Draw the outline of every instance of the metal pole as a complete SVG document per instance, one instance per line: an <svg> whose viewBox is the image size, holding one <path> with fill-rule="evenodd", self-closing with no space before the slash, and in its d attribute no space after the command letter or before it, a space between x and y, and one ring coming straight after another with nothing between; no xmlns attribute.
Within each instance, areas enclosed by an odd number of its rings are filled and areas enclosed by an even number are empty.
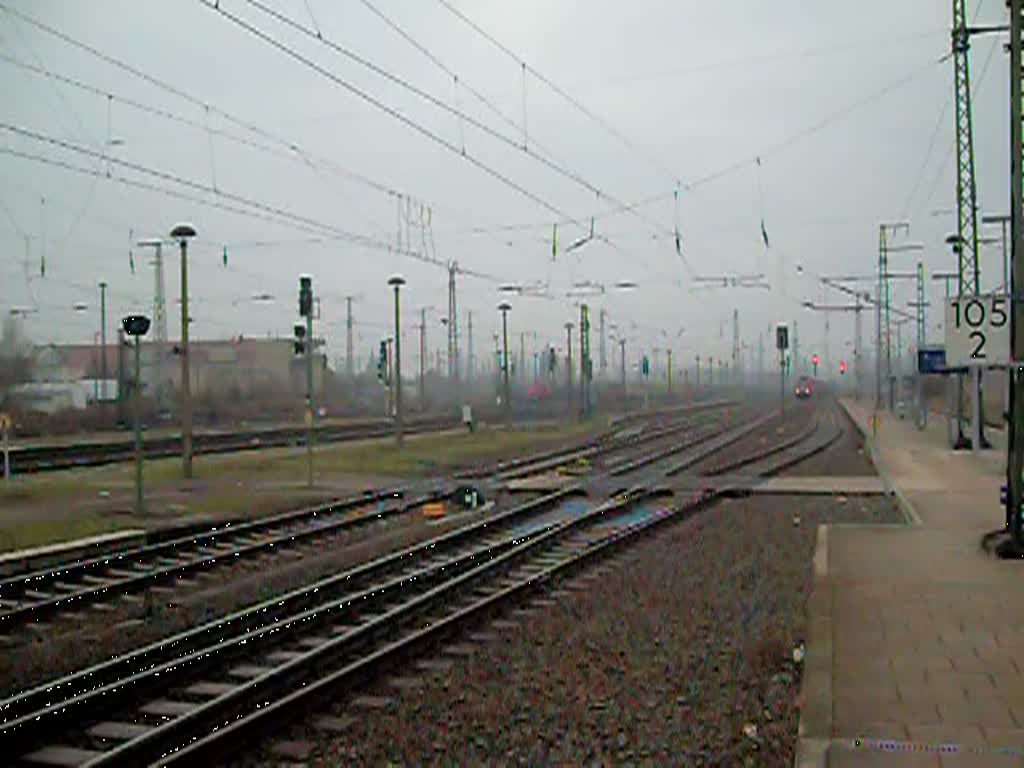
<svg viewBox="0 0 1024 768"><path fill-rule="evenodd" d="M624 412L628 412L628 398L626 374L625 353L625 339L620 339L620 355L621 377L623 404L623 408Z"/></svg>
<svg viewBox="0 0 1024 768"><path fill-rule="evenodd" d="M571 420L573 417L573 376L572 353L572 335L573 323L566 323L565 327L567 334L567 393L568 415Z"/></svg>
<svg viewBox="0 0 1024 768"><path fill-rule="evenodd" d="M1008 373L1011 377L1008 431L1008 485L1006 521L1018 549L1024 548L1024 515L1021 511L1022 500L1022 474L1024 467L1024 413L1021 385L1024 380L1020 365L1024 358L1024 303L1018 297L1018 289L1024 282L1024 170L1024 143L1022 139L1022 103L1023 96L1021 66L1024 55L1022 40L1024 33L1024 0L1010 0L1011 28L1010 41L1011 135L1011 259L1010 290L1012 311L1010 328L1012 359Z"/></svg>
<svg viewBox="0 0 1024 768"><path fill-rule="evenodd" d="M387 410L387 417L390 418L394 415L394 386L393 367L392 346L393 340L389 338L386 342L387 355L386 356L386 379L388 399ZM440 374L440 349L438 352L438 370Z"/></svg>
<svg viewBox="0 0 1024 768"><path fill-rule="evenodd" d="M306 343L305 347L307 390L307 415L306 419L307 425L307 484L311 487L313 483L313 455L315 435L315 414L313 375L313 349L314 345L312 308L306 316Z"/></svg>
<svg viewBox="0 0 1024 768"><path fill-rule="evenodd" d="M785 410L785 350L780 349L780 416L784 416Z"/></svg>
<svg viewBox="0 0 1024 768"><path fill-rule="evenodd" d="M586 337L587 329L587 305L583 303L580 307L580 418L584 420L587 416L587 341Z"/></svg>
<svg viewBox="0 0 1024 768"><path fill-rule="evenodd" d="M396 283L394 287L395 347L395 369L394 373L395 387L396 433L396 443L400 449L403 445L403 418L401 378L400 333L400 284Z"/></svg>
<svg viewBox="0 0 1024 768"><path fill-rule="evenodd" d="M667 374L668 378L667 383L667 387L668 395L672 395L672 350L668 348L667 353L667 360L668 370Z"/></svg>
<svg viewBox="0 0 1024 768"><path fill-rule="evenodd" d="M862 370L861 366L862 344L862 317L861 296L859 292L855 295L855 342L854 355L855 377L855 399L860 400L862 396Z"/></svg>
<svg viewBox="0 0 1024 768"><path fill-rule="evenodd" d="M190 371L188 291L187 252L187 242L184 238L180 240L181 263L180 271L181 287L181 380L182 403L181 408L183 477L189 479L193 476L192 459L192 409Z"/></svg>
<svg viewBox="0 0 1024 768"><path fill-rule="evenodd" d="M134 338L134 371L133 396L134 442L135 455L136 515L141 517L143 513L143 448L141 424L141 406L140 357L141 337L137 334Z"/></svg>
<svg viewBox="0 0 1024 768"><path fill-rule="evenodd" d="M0 424L0 432L2 432L3 469L4 480L7 481L10 479L10 458L9 453L10 449L9 440L9 427L8 422L5 418L3 424Z"/></svg>
<svg viewBox="0 0 1024 768"><path fill-rule="evenodd" d="M525 380L526 376L525 357L525 332L520 331L520 344L519 367L519 371L520 381Z"/></svg>
<svg viewBox="0 0 1024 768"><path fill-rule="evenodd" d="M701 372L700 363L700 355L696 355L695 359L696 363L695 378L695 388L698 389L700 388L700 376Z"/></svg>
<svg viewBox="0 0 1024 768"><path fill-rule="evenodd" d="M107 371L106 340L106 294L107 284L104 280L99 283L100 290L101 306L100 343L101 341L101 371L100 375L102 392L102 401L98 395L97 397L100 401L101 412L105 413Z"/></svg>
<svg viewBox="0 0 1024 768"><path fill-rule="evenodd" d="M354 377L353 327L353 318L352 307L353 297L349 296L346 299L346 329L347 333L346 340L346 370L347 374L350 379Z"/></svg>
<svg viewBox="0 0 1024 768"><path fill-rule="evenodd" d="M426 310L424 307L421 311L420 338L419 367L419 393L420 409L426 411L425 382L426 335Z"/></svg>
<svg viewBox="0 0 1024 768"><path fill-rule="evenodd" d="M883 289L882 282L883 276L881 262L884 257L880 257L880 262L876 300L876 333L875 356L875 401L874 414L872 422L873 433L877 431L877 425L878 415L882 406L882 387L881 370L882 348L882 295ZM884 237L884 228L881 232L880 237Z"/></svg>
<svg viewBox="0 0 1024 768"><path fill-rule="evenodd" d="M126 381L124 367L124 349L125 343L123 330L118 327L118 353L117 357L118 367L118 420L121 424L125 424L125 403L124 390Z"/></svg>
<svg viewBox="0 0 1024 768"><path fill-rule="evenodd" d="M508 341L507 318L507 309L502 309L502 316L503 338L503 356L504 378L504 401L505 419L507 427L511 425L510 390L509 375L509 362Z"/></svg>
<svg viewBox="0 0 1024 768"><path fill-rule="evenodd" d="M468 312L468 321L467 330L468 334L467 365L467 382L472 381L475 374L475 360L473 348L473 335L472 312Z"/></svg>

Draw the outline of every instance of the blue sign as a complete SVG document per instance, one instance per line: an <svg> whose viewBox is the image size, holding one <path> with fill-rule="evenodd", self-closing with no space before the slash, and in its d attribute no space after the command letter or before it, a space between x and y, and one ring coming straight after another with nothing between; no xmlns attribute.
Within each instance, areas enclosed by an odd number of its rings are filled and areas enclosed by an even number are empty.
<svg viewBox="0 0 1024 768"><path fill-rule="evenodd" d="M944 373L946 370L946 356L944 347L924 347L918 350L918 372L922 374Z"/></svg>

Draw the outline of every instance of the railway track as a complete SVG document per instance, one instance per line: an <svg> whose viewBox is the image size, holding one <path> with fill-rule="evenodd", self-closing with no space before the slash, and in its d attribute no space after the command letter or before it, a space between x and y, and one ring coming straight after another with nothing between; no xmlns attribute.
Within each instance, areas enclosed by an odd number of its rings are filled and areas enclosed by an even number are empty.
<svg viewBox="0 0 1024 768"><path fill-rule="evenodd" d="M263 555L293 552L299 547L320 546L331 537L402 515L427 503L449 497L452 492L439 489L404 500L406 488L369 491L360 496L251 521L186 534L136 548L18 574L0 580L0 633L11 631L26 624L37 624L42 631L50 627L44 623L52 618L68 618L92 605L105 609L111 602L136 599L138 593L192 584L192 578ZM589 456L629 449L641 439L660 440L689 427L690 421L640 432L625 439L604 440L586 448L548 452L520 462L504 472L519 475L537 471L537 467L573 460L581 455Z"/></svg>
<svg viewBox="0 0 1024 768"><path fill-rule="evenodd" d="M13 576L0 581L0 632L7 632L24 623L43 621L56 614L74 612L93 604L123 599L132 594L162 585L168 585L240 560L265 553L276 553L389 518L448 495L440 490L405 499L405 489L390 489L372 492L329 504L291 511L247 523L232 524L115 553Z"/></svg>
<svg viewBox="0 0 1024 768"><path fill-rule="evenodd" d="M482 521L251 608L0 702L0 743L11 761L92 765L205 764L272 725L277 726L339 690L350 691L374 673L415 656L438 641L527 596L665 522L694 514L722 495L720 490L701 490L672 505L647 488L636 488L602 504L569 511L564 504L582 489L579 485L527 503L490 521ZM803 446L818 430L805 429L784 449L761 452L776 463L760 471L767 474L824 448L821 440ZM759 420L742 427L748 435L765 425Z"/></svg>
<svg viewBox="0 0 1024 768"><path fill-rule="evenodd" d="M132 460L134 456L134 445L130 440L82 442L64 445L49 445L16 447L10 450L11 473L16 475L83 467L92 467ZM269 448L305 445L306 433L304 426L228 433L196 433L193 439L193 452L197 455L236 452ZM383 419L375 422L317 427L316 438L318 443L340 442L385 437L392 434L394 427L392 421ZM180 455L182 448L180 436L145 440L144 451L147 458L160 458ZM458 420L446 418L413 420L405 424L405 433L421 433L455 428L461 425Z"/></svg>

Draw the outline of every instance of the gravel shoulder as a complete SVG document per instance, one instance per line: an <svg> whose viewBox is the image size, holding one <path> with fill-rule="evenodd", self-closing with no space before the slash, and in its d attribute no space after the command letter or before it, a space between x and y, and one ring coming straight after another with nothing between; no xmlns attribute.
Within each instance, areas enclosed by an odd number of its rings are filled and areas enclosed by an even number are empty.
<svg viewBox="0 0 1024 768"><path fill-rule="evenodd" d="M841 499L826 497L753 497L726 501L631 548L597 577L580 576L584 588L556 592L556 603L520 620L516 629L503 628L469 660L457 660L448 672L423 677L414 691L401 691L381 681L373 692L391 698L391 704L370 714L339 701L331 714L356 716L346 732L333 736L295 724L275 737L310 743L312 765L585 765L791 766L799 713L797 702L801 671L792 654L805 635L805 603L810 590L816 527L823 523L898 523L902 518L891 499ZM268 751L254 751L234 764L263 764L274 759ZM418 675L411 669L394 671L396 675Z"/></svg>

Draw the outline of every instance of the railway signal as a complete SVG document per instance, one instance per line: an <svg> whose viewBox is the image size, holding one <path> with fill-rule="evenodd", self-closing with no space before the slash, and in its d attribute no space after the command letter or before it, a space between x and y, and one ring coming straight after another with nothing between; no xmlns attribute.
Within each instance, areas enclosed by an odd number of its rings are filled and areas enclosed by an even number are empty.
<svg viewBox="0 0 1024 768"><path fill-rule="evenodd" d="M840 362L840 373L841 375L845 375L846 369L846 364L845 360Z"/></svg>
<svg viewBox="0 0 1024 768"><path fill-rule="evenodd" d="M381 340L379 347L379 353L377 365L377 377L380 382L387 384L387 341Z"/></svg>
<svg viewBox="0 0 1024 768"><path fill-rule="evenodd" d="M648 378L649 374L649 358L645 355L642 360L642 373L645 378Z"/></svg>
<svg viewBox="0 0 1024 768"><path fill-rule="evenodd" d="M789 345L789 339L788 326L784 323L778 323L776 327L776 343L779 354L780 366L780 413L785 414L785 382L789 372L789 359L787 352Z"/></svg>
<svg viewBox="0 0 1024 768"><path fill-rule="evenodd" d="M817 371L819 363L819 357L817 353L812 356L813 374L816 379L817 377Z"/></svg>
<svg viewBox="0 0 1024 768"><path fill-rule="evenodd" d="M312 285L312 276L304 274L299 276L299 315L305 319L305 328L300 323L294 326L296 340L295 345L295 352L304 356L306 365L306 405L305 419L307 430L307 485L313 486L313 444L315 436L315 417L313 371L313 349L317 344L313 337L313 309L314 301Z"/></svg>
<svg viewBox="0 0 1024 768"><path fill-rule="evenodd" d="M134 372L132 384L133 417L134 427L136 503L136 514L141 516L143 512L143 453L141 429L141 387L140 372L141 368L140 355L141 338L148 333L151 322L148 317L141 315L130 315L123 318L122 324L125 333L134 338Z"/></svg>

